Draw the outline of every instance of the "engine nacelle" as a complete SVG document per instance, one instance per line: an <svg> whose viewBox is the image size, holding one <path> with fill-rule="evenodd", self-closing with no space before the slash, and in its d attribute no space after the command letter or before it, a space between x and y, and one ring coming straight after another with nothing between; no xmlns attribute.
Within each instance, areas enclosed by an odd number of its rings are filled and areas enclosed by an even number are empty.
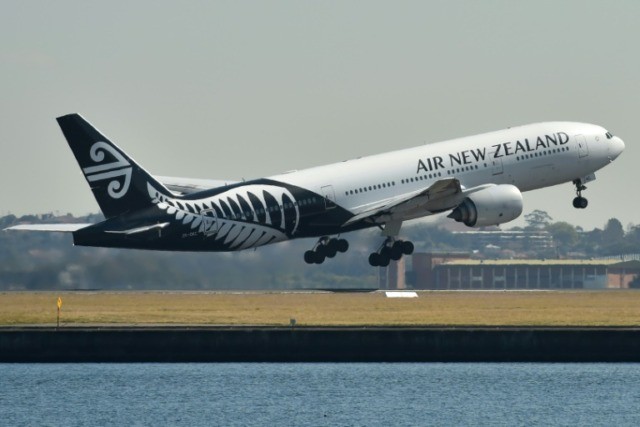
<svg viewBox="0 0 640 427"><path fill-rule="evenodd" d="M512 185L504 184L484 189L471 194L447 216L458 222L461 222L470 227L479 227L492 225L496 225L508 222L520 216L523 210L523 200L522 195L518 188Z"/></svg>

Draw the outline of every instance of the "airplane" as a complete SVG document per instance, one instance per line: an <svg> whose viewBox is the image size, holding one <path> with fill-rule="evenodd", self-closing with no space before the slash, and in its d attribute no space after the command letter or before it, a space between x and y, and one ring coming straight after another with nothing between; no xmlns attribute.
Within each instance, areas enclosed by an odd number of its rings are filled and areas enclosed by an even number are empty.
<svg viewBox="0 0 640 427"><path fill-rule="evenodd" d="M574 208L585 209L588 203L582 194L587 184L595 179L595 172L615 160L625 148L624 141L599 125L573 122L543 122L430 144L242 182L152 176L79 114L69 114L56 119L106 219L96 224L63 224L17 225L7 229L65 232L72 232L74 245L85 246L176 251L237 251L298 238L317 238L315 245L303 254L307 264L318 264L348 250L349 244L342 234L371 227L379 227L384 241L368 258L370 266L384 267L415 250L413 243L399 238L401 227L405 221L449 211L448 217L469 227L481 227L506 223L520 216L523 210L523 192L570 182L575 186Z"/></svg>

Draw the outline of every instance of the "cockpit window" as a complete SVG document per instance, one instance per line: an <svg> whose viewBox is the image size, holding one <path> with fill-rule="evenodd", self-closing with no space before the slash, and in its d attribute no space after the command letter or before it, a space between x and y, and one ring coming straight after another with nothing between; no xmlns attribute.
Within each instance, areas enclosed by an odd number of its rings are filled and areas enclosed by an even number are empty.
<svg viewBox="0 0 640 427"><path fill-rule="evenodd" d="M609 132L605 132L607 133L605 134L607 138L607 139L611 139L613 138L613 134Z"/></svg>

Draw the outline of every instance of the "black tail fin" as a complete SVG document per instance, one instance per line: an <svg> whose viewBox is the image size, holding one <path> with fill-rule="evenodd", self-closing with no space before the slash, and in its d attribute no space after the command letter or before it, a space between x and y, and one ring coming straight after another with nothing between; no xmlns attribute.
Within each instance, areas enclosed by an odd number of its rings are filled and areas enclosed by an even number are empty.
<svg viewBox="0 0 640 427"><path fill-rule="evenodd" d="M151 185L157 192L170 196L170 192L83 118L76 113L56 118L67 141L82 170L105 217L109 218L153 205L147 185Z"/></svg>

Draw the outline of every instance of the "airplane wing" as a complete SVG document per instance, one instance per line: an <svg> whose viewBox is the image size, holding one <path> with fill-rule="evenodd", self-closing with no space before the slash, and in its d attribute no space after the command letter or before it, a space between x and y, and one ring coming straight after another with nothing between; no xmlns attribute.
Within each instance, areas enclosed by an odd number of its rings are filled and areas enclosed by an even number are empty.
<svg viewBox="0 0 640 427"><path fill-rule="evenodd" d="M154 176L157 180L167 187L170 191L184 195L185 194L189 194L201 191L233 184L237 183L239 181L227 180L218 180L200 179L176 177Z"/></svg>
<svg viewBox="0 0 640 427"><path fill-rule="evenodd" d="M365 205L351 218L342 225L345 226L364 220L368 220L374 222L382 216L400 215L404 212L409 212L418 209L425 211L438 212L454 208L469 194L484 189L494 184L481 185L467 189L463 188L458 180L454 178L446 178L437 181L427 188L390 198L372 205Z"/></svg>
<svg viewBox="0 0 640 427"><path fill-rule="evenodd" d="M10 230L21 231L37 231L60 232L73 232L86 227L90 226L95 224L87 223L69 223L65 224L23 224L10 227L4 229L4 231Z"/></svg>

